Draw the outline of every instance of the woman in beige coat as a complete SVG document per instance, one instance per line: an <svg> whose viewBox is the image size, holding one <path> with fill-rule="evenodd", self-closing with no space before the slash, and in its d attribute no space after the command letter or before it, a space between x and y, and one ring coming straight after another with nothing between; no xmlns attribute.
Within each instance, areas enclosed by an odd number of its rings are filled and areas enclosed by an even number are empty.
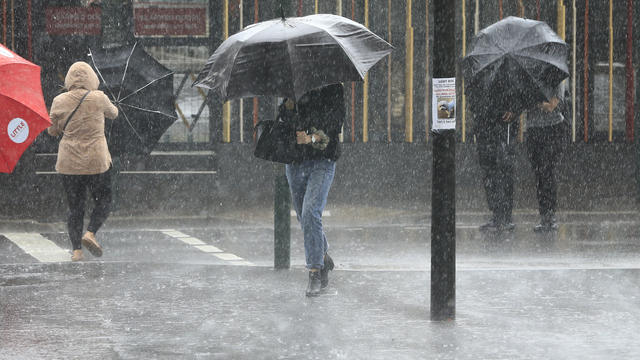
<svg viewBox="0 0 640 360"><path fill-rule="evenodd" d="M102 256L102 249L95 238L95 234L109 215L111 200L111 158L108 148L104 130L105 118L116 119L118 110L103 92L98 90L99 80L92 68L86 62L76 62L70 68L65 79L65 87L68 91L55 97L50 110L52 125L48 129L48 133L53 136L62 136L59 146L56 167L57 172L61 174L69 208L68 223L68 230L73 249L72 261L83 261L82 245L97 257ZM87 188L95 203L86 233L82 235Z"/></svg>

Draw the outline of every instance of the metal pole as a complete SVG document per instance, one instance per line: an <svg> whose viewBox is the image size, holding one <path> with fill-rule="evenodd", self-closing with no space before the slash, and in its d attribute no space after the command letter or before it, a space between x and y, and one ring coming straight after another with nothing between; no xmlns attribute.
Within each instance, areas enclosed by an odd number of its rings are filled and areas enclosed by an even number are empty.
<svg viewBox="0 0 640 360"><path fill-rule="evenodd" d="M368 120L369 110L369 75L368 72L365 76L363 86L363 106L362 110L363 112L362 116L363 122L363 131L362 140L364 143L368 142L368 132L369 124ZM364 17L365 27L369 28L369 0L364 0Z"/></svg>
<svg viewBox="0 0 640 360"><path fill-rule="evenodd" d="M613 22L613 0L609 0L609 63L609 73L608 96L608 103L609 107L608 110L608 141L611 142L613 141L613 74L613 61Z"/></svg>
<svg viewBox="0 0 640 360"><path fill-rule="evenodd" d="M433 133L433 155L431 229L431 319L435 321L451 320L455 319L455 149L456 145L455 130L442 130ZM456 72L455 63L456 56L455 25L451 19L455 18L455 8L449 0L434 0L434 13L433 74L434 78L444 78L455 77Z"/></svg>
<svg viewBox="0 0 640 360"><path fill-rule="evenodd" d="M274 206L274 269L288 269L290 266L290 233L291 217L290 213L291 209L291 197L285 173L285 166L282 164L277 164L274 166L275 176Z"/></svg>

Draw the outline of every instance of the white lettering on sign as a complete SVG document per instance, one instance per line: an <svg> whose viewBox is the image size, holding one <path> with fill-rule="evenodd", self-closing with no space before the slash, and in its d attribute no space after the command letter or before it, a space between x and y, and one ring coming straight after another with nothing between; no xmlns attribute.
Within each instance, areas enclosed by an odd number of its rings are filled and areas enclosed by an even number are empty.
<svg viewBox="0 0 640 360"><path fill-rule="evenodd" d="M0 46L0 55L7 57L12 58L14 57L13 53L12 53L4 47Z"/></svg>
<svg viewBox="0 0 640 360"><path fill-rule="evenodd" d="M29 134L29 129L28 125L26 121L20 118L15 118L9 122L7 132L11 140L15 143L19 144L24 142L27 138Z"/></svg>

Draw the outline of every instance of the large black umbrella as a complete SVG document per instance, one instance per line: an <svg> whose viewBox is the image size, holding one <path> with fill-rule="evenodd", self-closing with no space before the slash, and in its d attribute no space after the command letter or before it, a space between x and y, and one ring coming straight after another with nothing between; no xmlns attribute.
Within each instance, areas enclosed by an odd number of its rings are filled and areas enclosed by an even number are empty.
<svg viewBox="0 0 640 360"><path fill-rule="evenodd" d="M90 51L90 55L94 66L102 82L101 88L119 108L119 117L106 125L106 131L110 152L116 156L125 153L134 154L149 154L161 136L177 119L175 108L175 97L173 93L173 72L166 68L145 51L140 45L135 44L126 46Z"/></svg>
<svg viewBox="0 0 640 360"><path fill-rule="evenodd" d="M569 75L567 64L568 46L546 23L515 17L508 17L482 30L474 37L468 54L462 61L462 68L465 81L465 89L472 111L481 113L491 107L495 110L501 110L518 112L528 109L535 104L552 98L556 86Z"/></svg>
<svg viewBox="0 0 640 360"><path fill-rule="evenodd" d="M327 14L319 14L303 17L271 20L252 25L225 40L209 59L193 85L209 88L218 93L222 100L263 95L287 97L297 99L310 90L327 85L341 82L362 80L369 69L381 59L392 51L393 47L361 24L340 16Z"/></svg>

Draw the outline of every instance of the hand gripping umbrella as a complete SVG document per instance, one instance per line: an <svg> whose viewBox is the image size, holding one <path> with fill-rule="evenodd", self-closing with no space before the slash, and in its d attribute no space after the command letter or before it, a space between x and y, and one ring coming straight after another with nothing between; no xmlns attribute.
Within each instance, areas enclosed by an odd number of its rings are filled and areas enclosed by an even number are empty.
<svg viewBox="0 0 640 360"><path fill-rule="evenodd" d="M41 87L40 72L40 67L22 58L0 44L0 173L11 173L23 153L40 133L52 124L46 108Z"/></svg>
<svg viewBox="0 0 640 360"><path fill-rule="evenodd" d="M361 81L371 67L393 50L392 46L360 24L340 16L327 14L318 14L304 17L271 20L252 25L225 40L209 59L194 83L195 86L210 88L224 100L246 97L266 95L286 97L298 99L305 93L315 88L346 81Z"/></svg>
<svg viewBox="0 0 640 360"><path fill-rule="evenodd" d="M546 23L515 17L508 17L482 30L473 38L470 52L462 61L462 68L465 81L465 89L472 111L477 112L486 111L489 107L494 109L518 112L525 110L537 103L551 99L558 84L569 75L567 64L568 46Z"/></svg>
<svg viewBox="0 0 640 360"><path fill-rule="evenodd" d="M119 117L106 126L107 139L111 153L117 155L126 153L133 154L149 154L161 136L175 121L177 117L175 110L175 97L173 93L173 72L166 68L146 52L137 44L113 48L90 51L91 60L102 82L101 87L119 109Z"/></svg>

